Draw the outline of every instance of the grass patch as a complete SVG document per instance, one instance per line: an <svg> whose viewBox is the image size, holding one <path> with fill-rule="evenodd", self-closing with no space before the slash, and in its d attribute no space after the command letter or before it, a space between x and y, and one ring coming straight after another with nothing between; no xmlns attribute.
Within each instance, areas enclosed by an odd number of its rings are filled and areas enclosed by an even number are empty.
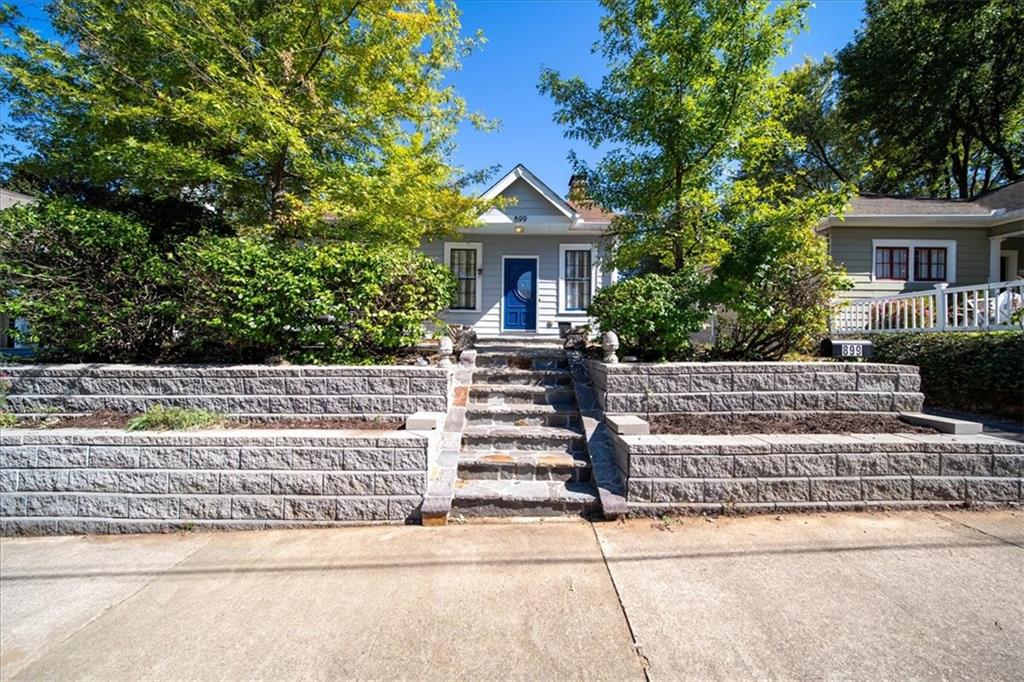
<svg viewBox="0 0 1024 682"><path fill-rule="evenodd" d="M167 408L157 404L151 407L144 413L130 419L126 427L128 431L154 430L158 431L171 430L194 430L214 427L224 422L224 417L216 412L199 409L171 407Z"/></svg>

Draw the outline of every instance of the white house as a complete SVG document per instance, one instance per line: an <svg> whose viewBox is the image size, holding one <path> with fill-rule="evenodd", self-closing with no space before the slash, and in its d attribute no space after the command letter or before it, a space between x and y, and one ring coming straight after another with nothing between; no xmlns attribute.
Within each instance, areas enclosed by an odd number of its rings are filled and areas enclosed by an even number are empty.
<svg viewBox="0 0 1024 682"><path fill-rule="evenodd" d="M559 325L581 325L590 321L585 312L595 292L613 281L615 273L604 271L601 266L602 255L600 239L613 216L599 208L573 205L520 163L481 196L486 199L503 198L511 200L503 209L492 209L481 217L482 225L461 230L461 239L424 242L421 247L424 253L450 266L458 281L456 304L441 316L449 324L472 325L480 336L515 334L559 335Z"/></svg>

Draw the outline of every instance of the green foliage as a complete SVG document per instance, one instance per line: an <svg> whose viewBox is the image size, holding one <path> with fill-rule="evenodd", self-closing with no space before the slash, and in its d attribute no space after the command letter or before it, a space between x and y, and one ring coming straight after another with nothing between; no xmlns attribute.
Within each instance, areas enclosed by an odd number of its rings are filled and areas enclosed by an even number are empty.
<svg viewBox="0 0 1024 682"><path fill-rule="evenodd" d="M589 166L573 156L575 171L585 180L576 187L579 197L622 212L611 223L614 235L612 264L620 269L665 272L681 270L690 263L713 264L722 251L724 226L719 218L717 190L721 175L732 159L733 147L744 138L760 111L775 59L784 53L790 35L802 25L806 0L737 2L733 0L603 0L607 15L601 21L602 38L596 47L610 68L598 87L589 87L581 77L565 78L551 70L543 72L540 90L551 95L557 107L555 121L567 127L566 136L610 149L596 165Z"/></svg>
<svg viewBox="0 0 1024 682"><path fill-rule="evenodd" d="M189 283L185 305L187 332L195 353L205 356L228 355L236 359L259 360L275 355L316 362L362 362L387 359L399 350L413 346L422 338L423 326L451 302L455 284L447 268L402 247L368 249L352 243L304 245L248 239L216 238L186 242L181 255L182 275Z"/></svg>
<svg viewBox="0 0 1024 682"><path fill-rule="evenodd" d="M995 333L935 333L879 334L874 339L874 361L916 365L920 367L923 392L929 405L951 409L959 409L1002 416L1024 421L1024 333L1015 331Z"/></svg>
<svg viewBox="0 0 1024 682"><path fill-rule="evenodd" d="M821 216L840 213L847 194L839 191L802 192L797 189L801 180L793 174L769 184L749 178L732 183L722 216L729 227L728 250L717 267L707 295L707 302L720 312L715 346L710 350L713 357L728 360L778 360L788 355L813 350L827 331L832 302L837 292L850 286L841 269L834 264L828 254L827 243L813 231ZM788 135L772 136L781 129L774 120L768 119L742 150L748 166L755 166L775 156L778 146L789 139Z"/></svg>
<svg viewBox="0 0 1024 682"><path fill-rule="evenodd" d="M838 54L843 121L852 126L871 130L870 153L877 166L871 182L865 189L968 198L989 188L1024 178L1024 30L1024 5L1018 0L988 0L973 2L944 2L932 0L867 0L865 23L853 42Z"/></svg>
<svg viewBox="0 0 1024 682"><path fill-rule="evenodd" d="M449 164L454 135L461 122L488 128L488 122L470 111L445 78L481 39L460 37L459 12L451 0L322 0L318 2L252 2L248 0L151 0L125 3L118 0L73 0L47 3L55 38L50 41L19 21L15 10L0 11L0 25L5 31L0 57L0 82L9 102L12 125L4 131L34 151L14 166L24 177L113 192L123 197L142 196L199 207L239 231L268 230L277 236L309 236L416 245L422 236L442 234L472 223L481 211L479 203L459 190L468 179Z"/></svg>
<svg viewBox="0 0 1024 682"><path fill-rule="evenodd" d="M7 398L11 388L11 382L2 376L0 376L0 428L13 428L17 423L18 419L16 415L6 410Z"/></svg>
<svg viewBox="0 0 1024 682"><path fill-rule="evenodd" d="M245 237L200 236L158 248L142 224L112 213L55 201L0 211L0 292L7 292L0 304L5 310L29 320L32 337L43 360L139 362L175 360L219 361L226 360L264 361L274 356L309 362L364 362L387 359L420 340L423 325L450 303L454 284L448 269L402 246L368 247L351 243L306 243Z"/></svg>
<svg viewBox="0 0 1024 682"><path fill-rule="evenodd" d="M0 213L0 307L14 316L21 316L31 321L29 342L38 343L40 356L45 360L108 361L154 360L164 353L180 311L173 271L151 243L146 226L111 212L79 208L63 200L6 209Z"/></svg>
<svg viewBox="0 0 1024 682"><path fill-rule="evenodd" d="M820 63L808 60L781 74L771 96L765 99L766 111L781 129L773 155L752 164L747 158L742 165L742 175L766 185L780 181L793 181L793 194L798 196L838 190L850 183L874 183L868 156L867 132L863 126L843 118L834 58L826 56Z"/></svg>
<svg viewBox="0 0 1024 682"><path fill-rule="evenodd" d="M647 274L629 278L598 291L588 311L597 321L601 329L614 331L619 337L622 353L635 355L645 361L686 358L692 354L690 335L700 330L707 317L708 311L701 303L706 278L698 271L693 269L671 275Z"/></svg>
<svg viewBox="0 0 1024 682"><path fill-rule="evenodd" d="M224 421L223 416L209 410L172 407L166 408L159 404L155 404L142 414L132 418L126 426L126 430L135 431L197 430L216 426Z"/></svg>

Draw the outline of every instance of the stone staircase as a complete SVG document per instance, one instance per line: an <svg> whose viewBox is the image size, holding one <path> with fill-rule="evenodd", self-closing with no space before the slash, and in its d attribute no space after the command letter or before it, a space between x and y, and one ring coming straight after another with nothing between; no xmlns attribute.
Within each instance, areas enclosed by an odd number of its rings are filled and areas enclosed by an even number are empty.
<svg viewBox="0 0 1024 682"><path fill-rule="evenodd" d="M476 368L470 388L452 509L454 516L549 516L586 514L598 507L572 382L564 352L557 342L538 339L501 339L477 341Z"/></svg>

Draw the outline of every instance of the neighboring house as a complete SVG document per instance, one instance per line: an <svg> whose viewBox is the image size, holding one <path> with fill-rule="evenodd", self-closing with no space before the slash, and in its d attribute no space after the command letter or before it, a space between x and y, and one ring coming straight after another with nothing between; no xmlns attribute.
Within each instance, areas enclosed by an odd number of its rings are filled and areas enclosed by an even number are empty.
<svg viewBox="0 0 1024 682"><path fill-rule="evenodd" d="M23 319L13 319L0 309L0 353L7 351L27 351L27 347L15 341L10 332L16 329L23 331L28 327ZM35 203L36 199L28 195L0 188L0 210L23 204Z"/></svg>
<svg viewBox="0 0 1024 682"><path fill-rule="evenodd" d="M518 334L557 335L560 327L575 326L590 322L586 310L595 292L613 281L615 273L602 271L600 238L608 226L612 215L598 208L571 204L520 163L481 196L485 199L505 198L511 201L503 208L490 210L481 217L481 226L461 230L462 240L430 241L422 243L423 252L450 267L458 280L456 304L441 316L447 323L470 325L481 335Z"/></svg>
<svg viewBox="0 0 1024 682"><path fill-rule="evenodd" d="M923 290L943 282L951 286L986 284L1020 279L1024 274L1024 180L989 192L972 200L912 199L863 194L852 199L843 218L831 217L818 227L818 232L827 238L832 259L845 266L855 288L843 294L843 298L866 298Z"/></svg>

